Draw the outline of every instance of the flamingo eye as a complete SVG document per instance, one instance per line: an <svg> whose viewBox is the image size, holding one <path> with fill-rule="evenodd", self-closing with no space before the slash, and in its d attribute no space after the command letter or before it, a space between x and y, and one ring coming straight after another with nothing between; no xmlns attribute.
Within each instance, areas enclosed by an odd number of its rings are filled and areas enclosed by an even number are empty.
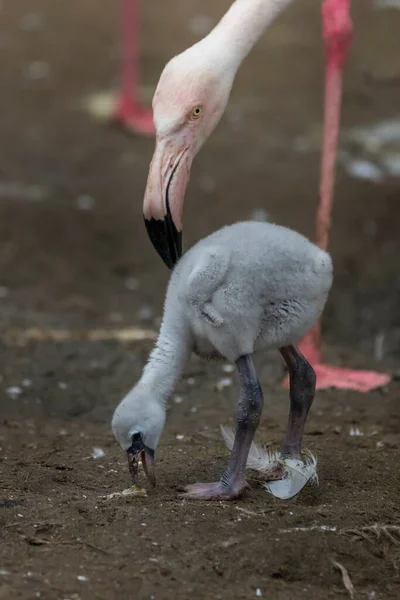
<svg viewBox="0 0 400 600"><path fill-rule="evenodd" d="M196 106L193 110L191 115L192 119L196 119L200 116L201 112L201 108L200 106Z"/></svg>

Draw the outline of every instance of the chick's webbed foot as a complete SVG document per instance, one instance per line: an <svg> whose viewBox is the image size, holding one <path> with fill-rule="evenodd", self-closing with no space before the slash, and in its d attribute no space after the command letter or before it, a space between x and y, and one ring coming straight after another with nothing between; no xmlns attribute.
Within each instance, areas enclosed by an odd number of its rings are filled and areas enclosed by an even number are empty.
<svg viewBox="0 0 400 600"><path fill-rule="evenodd" d="M246 480L243 476L228 484L223 481L223 477L220 481L209 483L198 483L187 485L185 488L187 497L200 500L232 500L238 497L246 486Z"/></svg>

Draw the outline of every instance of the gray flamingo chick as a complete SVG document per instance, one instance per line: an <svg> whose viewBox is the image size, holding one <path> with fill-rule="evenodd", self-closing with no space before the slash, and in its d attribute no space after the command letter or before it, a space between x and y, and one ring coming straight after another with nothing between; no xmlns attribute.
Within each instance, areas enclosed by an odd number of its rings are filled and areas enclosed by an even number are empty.
<svg viewBox="0 0 400 600"><path fill-rule="evenodd" d="M252 358L254 353L273 348L278 349L287 364L290 376L290 407L286 434L280 449L282 457L295 461L301 459L301 442L308 413L314 397L316 380L314 370L295 345L321 315L332 283L332 264L330 256L297 232L271 223L241 222L223 228L203 239L186 252L173 271L166 295L163 319L157 342L139 381L116 408L112 422L114 435L127 455L133 480L136 485L139 457L149 481L154 484L154 454L164 427L167 402L193 351L206 359L225 359L236 364L241 386L237 415L236 431L230 458L226 469L219 481L212 483L196 483L185 488L190 497L202 499L232 499L238 496L246 485L245 474L247 460L263 407L263 396ZM271 479L280 478L276 473Z"/></svg>

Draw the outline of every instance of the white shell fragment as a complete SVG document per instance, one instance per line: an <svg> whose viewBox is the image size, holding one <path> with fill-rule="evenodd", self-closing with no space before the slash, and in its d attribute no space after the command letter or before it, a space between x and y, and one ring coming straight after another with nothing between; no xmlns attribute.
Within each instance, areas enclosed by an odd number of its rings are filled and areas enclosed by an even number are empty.
<svg viewBox="0 0 400 600"><path fill-rule="evenodd" d="M263 474L267 480L263 485L272 495L281 499L286 499L291 498L298 494L301 490L309 481L312 483L318 483L317 468L317 461L316 457L309 453L305 461L283 458L279 452L269 452L265 449L257 445L253 442L250 449L247 461L246 468L257 471ZM233 429L221 426L221 430L222 436L229 450L233 450L234 434ZM275 479L277 469L283 468L284 473L281 479ZM268 481L269 476L272 478Z"/></svg>

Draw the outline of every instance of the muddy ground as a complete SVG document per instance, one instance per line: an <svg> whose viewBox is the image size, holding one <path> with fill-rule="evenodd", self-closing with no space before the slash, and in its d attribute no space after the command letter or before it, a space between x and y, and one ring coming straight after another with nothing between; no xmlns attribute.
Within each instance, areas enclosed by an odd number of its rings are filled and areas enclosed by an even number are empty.
<svg viewBox="0 0 400 600"><path fill-rule="evenodd" d="M116 87L118 64L118 4L110 0L18 0L5 0L1 8L0 181L0 354L0 466L0 597L6 599L134 599L255 598L324 600L349 597L335 561L347 569L357 599L379 600L400 598L399 430L400 299L399 178L377 183L350 177L339 167L331 248L337 274L323 322L325 357L332 363L383 370L398 376L386 389L365 395L337 391L319 392L308 423L304 444L319 456L320 487L308 487L293 501L275 501L252 476L250 488L238 502L196 504L179 496L184 483L218 478L227 456L217 428L233 421L238 382L218 393L214 385L225 374L220 366L193 361L170 404L168 425L158 452L158 488L145 499L102 499L130 484L125 461L109 430L113 408L138 377L152 343L84 339L88 331L136 326L156 331L168 273L147 240L141 217L141 201L154 142L135 138L89 116L80 106L86 94ZM195 162L185 212L186 246L226 222L251 217L254 210L265 208L272 219L312 236L318 183L323 64L318 2L299 0L268 32L242 67L224 120ZM359 0L353 6L356 36L345 79L343 129L397 117L400 99L400 13L396 8L375 10L370 2ZM165 61L198 38L191 28L206 23L192 18L204 14L216 20L229 4L229 0L142 1L142 47L143 95L149 99ZM274 445L282 439L288 406L287 393L278 386L284 369L275 353L257 358L266 404L257 440ZM29 339L29 335L51 329L68 331L65 341ZM298 138L309 140L303 153L293 147ZM102 448L104 457L92 459L93 448Z"/></svg>

